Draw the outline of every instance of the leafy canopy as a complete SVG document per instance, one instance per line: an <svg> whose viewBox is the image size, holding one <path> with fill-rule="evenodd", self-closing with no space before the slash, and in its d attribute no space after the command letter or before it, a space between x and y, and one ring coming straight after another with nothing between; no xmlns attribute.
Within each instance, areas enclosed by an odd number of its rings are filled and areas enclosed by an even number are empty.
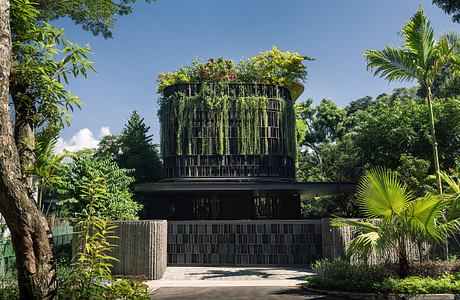
<svg viewBox="0 0 460 300"><path fill-rule="evenodd" d="M129 169L133 169L133 175L137 183L158 181L161 177L161 171L162 165L159 152L157 145L153 144L152 135L148 134L150 127L146 126L143 118L139 115L137 111L133 111L121 134L117 136L112 135L104 137L99 146L98 150L98 155L107 156L111 156L121 168Z"/></svg>
<svg viewBox="0 0 460 300"><path fill-rule="evenodd" d="M446 14L452 15L452 21L455 22L460 23L460 2L456 0L433 0L432 2L445 11Z"/></svg>
<svg viewBox="0 0 460 300"><path fill-rule="evenodd" d="M87 76L88 71L95 71L87 55L91 53L89 47L76 44L65 37L63 29L58 29L40 19L40 13L35 3L25 0L13 0L11 14L12 45L14 60L11 71L10 88L15 106L27 112L38 127L69 125L69 116L75 107L79 108L81 104L79 98L71 93L66 86L69 82L69 76L76 77L80 75Z"/></svg>
<svg viewBox="0 0 460 300"><path fill-rule="evenodd" d="M89 31L95 35L100 35L107 39L108 38L112 38L113 33L112 32L116 22L116 16L126 15L132 13L134 4L139 1L135 0L68 0L64 1L46 0L35 0L41 13L40 18L45 21L49 21L67 17L71 19L76 25L81 25L83 29ZM155 0L146 0L146 2L151 2Z"/></svg>
<svg viewBox="0 0 460 300"><path fill-rule="evenodd" d="M133 170L121 169L111 157L97 156L94 150L82 150L75 153L72 158L72 162L66 165L62 173L62 180L58 190L59 198L58 205L60 214L65 217L74 217L85 208L87 204L87 198L82 193L87 181L95 172L101 180L106 190L103 205L100 209L100 216L112 220L132 220L138 218L138 213L141 209L141 205L134 201L130 189L130 185L135 181L131 175Z"/></svg>

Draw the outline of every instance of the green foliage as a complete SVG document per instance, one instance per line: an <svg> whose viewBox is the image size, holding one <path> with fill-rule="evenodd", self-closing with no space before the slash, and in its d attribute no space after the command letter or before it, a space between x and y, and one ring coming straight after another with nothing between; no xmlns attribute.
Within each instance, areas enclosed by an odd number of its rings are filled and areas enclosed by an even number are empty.
<svg viewBox="0 0 460 300"><path fill-rule="evenodd" d="M111 285L106 287L106 290L103 295L103 299L130 300L149 300L150 298L148 291L148 286L140 282L133 280L115 280Z"/></svg>
<svg viewBox="0 0 460 300"><path fill-rule="evenodd" d="M38 3L38 8L41 13L41 19L48 21L55 20L61 18L70 18L76 25L81 25L83 29L91 32L95 35L101 35L105 38L111 38L113 29L118 15L126 15L132 13L132 5L138 1L134 0L67 0L63 6L63 4L53 0L39 0ZM151 0L146 0L146 2L151 2Z"/></svg>
<svg viewBox="0 0 460 300"><path fill-rule="evenodd" d="M108 240L117 237L112 235L116 226L109 225L107 220L100 216L104 208L104 201L108 196L107 189L104 183L104 179L97 174L100 172L91 171L87 177L83 178L80 189L81 197L87 203L84 209L76 215L78 222L74 225L79 231L75 232L76 236L76 245L81 248L75 259L75 275L81 288L88 291L91 285L96 285L100 286L106 280L111 280L111 269L112 265L110 261L117 260L109 255L114 246Z"/></svg>
<svg viewBox="0 0 460 300"><path fill-rule="evenodd" d="M110 220L128 220L137 219L137 215L141 208L141 205L134 201L130 189L130 185L134 182L134 178L131 177L132 171L120 168L114 160L110 157L96 155L95 150L81 150L72 156L72 162L66 165L63 171L62 177L62 181L57 191L60 199L57 204L59 208L59 214L65 217L73 217L84 209L88 203L81 193L87 183L88 178L91 178L91 174L97 169L99 176L103 178L103 182L106 187L107 193L103 201L104 205L99 210L101 215Z"/></svg>
<svg viewBox="0 0 460 300"><path fill-rule="evenodd" d="M437 294L454 293L456 294L460 292L460 273L456 273L454 274L447 274L439 278L434 279L429 277L425 278L413 276L402 279L393 277L387 278L380 283L376 284L375 288L379 290L380 292L408 294Z"/></svg>
<svg viewBox="0 0 460 300"><path fill-rule="evenodd" d="M33 167L25 170L28 173L35 176L34 178L36 182L38 190L38 205L40 209L43 209L42 205L43 193L57 187L62 184L61 180L62 170L64 167L62 160L67 157L71 157L73 155L67 152L56 155L55 150L57 139L54 132L50 132L43 130L37 137L35 152L35 163Z"/></svg>
<svg viewBox="0 0 460 300"><path fill-rule="evenodd" d="M157 78L158 86L158 92L162 92L166 87L175 84L202 83L231 83L272 84L284 86L290 89L293 98L297 98L297 91L294 85L306 80L307 76L307 72L306 67L302 64L305 60L309 61L314 60L308 57L299 55L297 52L282 52L273 45L273 48L247 60L243 59L236 65L231 60L227 60L221 57L217 59L211 58L206 62L202 63L195 61L189 66L180 68L178 71L169 73L160 73Z"/></svg>
<svg viewBox="0 0 460 300"><path fill-rule="evenodd" d="M432 182L429 178L429 174L430 162L426 160L415 157L410 154L402 154L400 158L400 164L396 171L398 174L400 179L408 185L409 190L413 191L417 196L422 196L428 191L434 192L434 189L432 187Z"/></svg>
<svg viewBox="0 0 460 300"><path fill-rule="evenodd" d="M60 30L45 22L39 21L40 15L35 4L26 0L13 0L11 4L11 25L14 61L10 81L10 89L16 109L25 110L38 126L56 125L60 126L69 125L69 116L75 107L79 108L81 104L79 98L71 93L65 86L69 83L68 77L82 75L86 77L88 71L95 71L90 60L88 59L87 54L91 53L89 47L83 47L67 39L64 35L64 29Z"/></svg>
<svg viewBox="0 0 460 300"><path fill-rule="evenodd" d="M308 61L312 61L313 59L306 56L302 56L295 52L288 52L290 51L283 52L273 46L271 50L259 53L260 55L250 59L254 64L254 66L257 71L258 76L257 80L261 80L261 83L266 83L278 85L287 86L292 83L306 80L307 76L307 71L302 62L305 60Z"/></svg>
<svg viewBox="0 0 460 300"><path fill-rule="evenodd" d="M384 280L386 274L384 266L376 265L370 265L362 263L354 264L338 259L334 260L328 260L327 259L317 261L312 265L313 271L317 274L306 278L307 285L313 287L331 290L340 290L366 292L373 291L375 284Z"/></svg>
<svg viewBox="0 0 460 300"><path fill-rule="evenodd" d="M148 134L150 127L146 126L143 118L141 118L137 111L133 111L127 123L119 136L106 136L101 142L98 149L98 154L103 156L107 154L113 157L121 168L130 169L134 169L134 177L137 183L158 181L161 177L161 164L160 155L158 150L158 146L153 144L152 139L152 135Z"/></svg>
<svg viewBox="0 0 460 300"><path fill-rule="evenodd" d="M353 292L367 292L397 294L431 294L454 293L459 293L460 289L460 273L447 274L445 273L436 278L417 276L412 276L401 279L388 273L386 266L381 265L353 264L339 259L331 261L327 260L321 260L314 263L313 268L316 274L306 278L306 284L311 287L329 290Z"/></svg>
<svg viewBox="0 0 460 300"><path fill-rule="evenodd" d="M401 34L403 38L404 49L400 49L391 46L387 46L382 50L369 50L364 53L367 59L367 67L375 72L374 74L386 79L391 82L395 80L402 81L412 81L417 80L421 88L422 92L426 97L429 115L429 124L431 132L430 141L432 145L434 166L436 178L437 192L442 195L442 185L440 175L440 167L438 149L436 138L435 126L436 122L434 118L432 103L432 89L434 82L445 65L449 63L451 68L458 74L460 70L460 44L458 34L448 34L440 37L438 42L434 36L434 31L429 20L425 15L421 7L405 25L402 29Z"/></svg>
<svg viewBox="0 0 460 300"><path fill-rule="evenodd" d="M229 118L230 111L235 107L239 122L236 125L236 133L238 140L238 153L242 155L249 154L268 154L268 137L261 138L260 128L268 125L268 118L267 109L269 102L267 95L271 92L280 107L282 115L283 143L287 149L281 150L289 155L296 156L295 131L295 114L293 106L294 101L276 96L278 92L276 87L266 85L260 86L237 85L230 90L226 84L202 84L199 92L191 96L181 92L177 92L160 100L160 107L159 114L161 125L162 154L211 154L222 155L230 153L229 137L230 133ZM194 143L193 125L201 116L201 111L206 109L213 118L208 130L200 133L201 143ZM255 87L255 92L251 90Z"/></svg>
<svg viewBox="0 0 460 300"><path fill-rule="evenodd" d="M392 95L383 94L374 100L365 98L356 100L363 103L352 102L345 109L321 103L317 107L312 106L312 99L296 105L297 117L303 124L308 124L306 137L300 144L298 179L309 181L358 181L364 170L380 166L397 170L402 174L401 178L412 187L415 183L420 182L417 193L422 194L427 191L432 191L433 180L425 177L433 172L433 165L429 165L428 173L426 173L426 163L432 159L430 144L429 125L426 121L428 114L425 103L416 94L417 89L396 89ZM443 169L452 169L460 155L460 136L459 123L460 109L458 99L440 99L433 104L439 148L443 150L440 163Z"/></svg>
<svg viewBox="0 0 460 300"><path fill-rule="evenodd" d="M104 179L100 176L98 171L91 171L85 179L81 187L81 197L86 200L87 205L82 212L77 214L77 222L75 226L79 230L76 234L76 246L79 251L74 259L73 269L58 273L65 276L61 282L60 298L67 299L149 299L147 288L144 284L129 280L113 280L111 272L112 262L117 260L109 255L114 246L110 243L110 239L118 238L114 234L114 230L117 226L110 225L107 220L101 216L108 194L107 189L104 183Z"/></svg>
<svg viewBox="0 0 460 300"><path fill-rule="evenodd" d="M357 197L364 217L379 219L378 222L361 221L339 218L333 220L330 225L337 226L351 226L359 234L352 239L347 248L348 253L362 259L367 260L372 251L376 251L380 256L390 252L397 253L399 259L401 276L407 276L409 262L408 247L421 241L433 240L442 243L448 238L440 222L447 203L440 198L428 194L420 198L415 198L412 192L408 190L408 186L399 180L396 173L382 169L377 169L366 172L359 184L357 191Z"/></svg>
<svg viewBox="0 0 460 300"><path fill-rule="evenodd" d="M452 15L452 21L455 22L460 23L460 2L459 2L455 0L433 0L432 2L442 9L447 14Z"/></svg>
<svg viewBox="0 0 460 300"><path fill-rule="evenodd" d="M406 24L402 29L401 34L404 39L404 49L388 46L383 50L369 50L364 53L368 61L367 65L369 69L373 70L374 74L391 81L397 80L402 81L410 81L417 80L421 86L427 89L431 87L442 66L449 62L458 70L460 67L460 61L455 50L458 45L447 36L441 36L438 41L435 40L434 31L429 20L425 15L421 7Z"/></svg>
<svg viewBox="0 0 460 300"><path fill-rule="evenodd" d="M16 277L18 276L12 272L4 274L3 273L0 277L0 299L9 300L14 300L19 299L19 291L18 282Z"/></svg>

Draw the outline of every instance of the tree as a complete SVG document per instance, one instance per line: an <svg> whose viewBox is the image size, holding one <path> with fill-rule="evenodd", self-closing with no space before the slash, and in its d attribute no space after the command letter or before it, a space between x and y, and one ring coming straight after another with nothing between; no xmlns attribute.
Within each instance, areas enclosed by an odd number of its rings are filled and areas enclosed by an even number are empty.
<svg viewBox="0 0 460 300"><path fill-rule="evenodd" d="M410 81L417 80L426 95L427 106L428 106L435 171L438 193L442 194L442 181L441 183L438 149L436 138L435 123L432 106L432 86L443 65L449 62L458 70L460 67L460 59L456 53L455 48L459 46L446 36L441 36L439 42L434 39L434 31L429 20L424 14L421 6L420 9L403 28L401 33L404 38L404 49L387 46L382 50L369 50L364 53L367 59L367 67L374 71L374 75L379 75L390 81L396 80L405 81Z"/></svg>
<svg viewBox="0 0 460 300"><path fill-rule="evenodd" d="M51 234L46 220L35 204L32 195L33 191L32 176L23 171L33 167L35 160L35 134L37 129L57 124L62 127L69 122L68 118L72 110L80 104L78 98L68 92L63 83L68 83L68 76L86 75L87 70L93 70L87 56L89 49L73 43L64 37L63 32L44 22L45 18L44 1L32 2L28 0L15 0L9 1L1 0L0 11L2 35L0 41L2 55L0 60L2 72L1 76L0 135L0 210L11 232L13 245L15 250L21 299L55 299L57 289L52 249L50 244ZM105 9L108 1L90 1L99 5L73 6L72 14L88 20L88 24L95 20L90 17L99 15L107 19L113 18ZM66 7L57 1L48 1L58 7ZM10 114L9 101L11 97L14 114ZM68 14L60 13L55 14L56 18L60 16L71 16L69 10ZM129 5L134 0L120 2ZM83 1L73 1L73 3L83 3ZM53 12L51 7L47 12Z"/></svg>
<svg viewBox="0 0 460 300"><path fill-rule="evenodd" d="M25 170L28 173L33 175L36 182L36 187L38 195L38 205L39 209L44 210L42 205L43 193L50 190L54 187L58 186L61 182L60 172L63 167L62 160L66 157L71 157L72 153L65 152L61 154L55 154L55 148L57 141L57 139L54 133L49 134L42 131L40 135L37 138L35 153L35 162L32 168Z"/></svg>
<svg viewBox="0 0 460 300"><path fill-rule="evenodd" d="M325 163L322 150L325 145L329 145L341 138L343 134L343 122L346 115L345 110L338 108L335 103L328 99L323 99L317 107L313 108L312 105L313 99L307 99L307 100L296 105L295 109L298 121L295 123L299 123L306 127L303 134L304 138L298 142L301 148L299 155L299 164L305 163L305 155L309 157L311 153L315 156L307 159L314 159L317 169L322 173L326 172L325 167ZM303 179L306 180L305 175Z"/></svg>
<svg viewBox="0 0 460 300"><path fill-rule="evenodd" d="M112 38L112 31L116 22L116 16L128 15L133 11L132 6L138 0L67 0L63 1L49 0L36 0L37 6L40 12L40 18L44 21L50 21L66 17L71 19L76 25L81 25L84 30L92 32L95 35L102 35L105 39ZM155 0L144 0L147 2L151 2Z"/></svg>
<svg viewBox="0 0 460 300"><path fill-rule="evenodd" d="M435 4L447 13L447 14L452 15L452 21L455 22L460 23L460 2L456 0L433 0L433 4Z"/></svg>
<svg viewBox="0 0 460 300"><path fill-rule="evenodd" d="M161 162L158 147L152 143L152 135L148 135L149 127L145 125L143 117L142 119L137 111L133 111L127 123L119 136L110 136L104 137L99 146L98 152L102 154L108 154L113 157L120 167L134 170L134 176L136 183L151 182L158 181L161 177Z"/></svg>
<svg viewBox="0 0 460 300"><path fill-rule="evenodd" d="M440 198L429 194L420 198L415 198L405 183L400 182L395 172L382 169L375 169L366 172L358 185L357 196L362 212L367 218L380 219L374 223L366 221L357 221L349 219L337 218L331 224L335 226L351 226L360 234L352 239L346 250L362 259L367 259L373 250L384 256L390 252L397 253L399 262L399 274L402 278L408 275L410 258L408 248L411 243L417 243L420 239L427 240L432 239L438 242L444 242L443 228L437 224L442 217L442 211L448 204Z"/></svg>
<svg viewBox="0 0 460 300"><path fill-rule="evenodd" d="M62 173L62 179L58 188L59 200L57 204L59 208L59 214L65 217L74 217L86 207L87 203L86 198L82 196L82 192L88 179L96 171L106 187L106 195L103 201L104 206L99 208L99 212L101 216L110 220L132 220L138 218L138 213L142 206L132 199L132 194L130 190L130 186L134 181L131 170L120 168L112 158L99 155L92 149L77 151L72 157L72 162L65 166Z"/></svg>

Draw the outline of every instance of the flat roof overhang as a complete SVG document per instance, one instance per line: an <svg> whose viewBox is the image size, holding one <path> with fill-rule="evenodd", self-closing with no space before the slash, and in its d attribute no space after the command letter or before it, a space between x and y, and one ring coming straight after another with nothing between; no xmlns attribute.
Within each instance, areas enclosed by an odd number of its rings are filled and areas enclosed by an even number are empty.
<svg viewBox="0 0 460 300"><path fill-rule="evenodd" d="M221 191L284 191L297 192L304 198L345 193L354 193L358 184L346 182L275 182L271 181L263 182L214 182L216 181L202 182L177 181L175 182L169 182L147 183L136 185L135 190L142 193L192 192Z"/></svg>

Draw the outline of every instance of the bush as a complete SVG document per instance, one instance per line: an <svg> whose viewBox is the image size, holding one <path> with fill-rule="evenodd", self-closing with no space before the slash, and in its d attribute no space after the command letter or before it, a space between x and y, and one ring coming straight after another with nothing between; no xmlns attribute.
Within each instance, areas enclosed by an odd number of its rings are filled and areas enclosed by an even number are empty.
<svg viewBox="0 0 460 300"><path fill-rule="evenodd" d="M0 299L9 299L7 300L19 299L19 291L17 279L16 274L16 272L12 273L1 274L0 279Z"/></svg>
<svg viewBox="0 0 460 300"><path fill-rule="evenodd" d="M378 265L370 265L362 263L353 265L341 259L332 260L332 261L326 259L324 260L320 260L314 263L313 268L317 275L308 278L307 281L309 286L329 289L355 291L374 291L374 283L383 281L385 277L385 267Z"/></svg>
<svg viewBox="0 0 460 300"><path fill-rule="evenodd" d="M123 300L149 300L148 288L147 285L137 281L124 279L122 280L117 280L108 285L92 285L88 287L70 288L64 288L60 290L59 295L60 299L76 300L80 299Z"/></svg>
<svg viewBox="0 0 460 300"><path fill-rule="evenodd" d="M386 278L383 282L375 284L375 287L378 291L386 293L411 294L430 294L453 293L460 293L460 273L456 273L454 274L447 274L437 278L412 276L402 279L394 277Z"/></svg>
<svg viewBox="0 0 460 300"><path fill-rule="evenodd" d="M458 268L458 263L452 262L434 261L412 264L411 274L419 274L424 276L411 276L404 278L400 278L395 275L397 269L392 265L381 265L351 264L343 260L337 259L332 261L326 260L321 260L316 262L313 266L316 275L307 278L306 281L307 286L321 289L354 292L369 292L384 293L407 294L428 294L451 293L460 293L460 272L454 273L447 273Z"/></svg>
<svg viewBox="0 0 460 300"><path fill-rule="evenodd" d="M212 58L205 62L194 61L191 65L180 68L176 72L160 73L157 78L158 86L158 92L162 92L167 86L175 84L198 83L258 83L282 85L288 88L293 83L297 83L304 82L307 78L307 70L302 61L309 61L314 60L306 56L302 56L296 52L282 52L274 46L269 50L264 52L260 52L258 56L253 57L249 59L242 59L238 64L234 64L232 60L227 60L221 57L216 59Z"/></svg>

